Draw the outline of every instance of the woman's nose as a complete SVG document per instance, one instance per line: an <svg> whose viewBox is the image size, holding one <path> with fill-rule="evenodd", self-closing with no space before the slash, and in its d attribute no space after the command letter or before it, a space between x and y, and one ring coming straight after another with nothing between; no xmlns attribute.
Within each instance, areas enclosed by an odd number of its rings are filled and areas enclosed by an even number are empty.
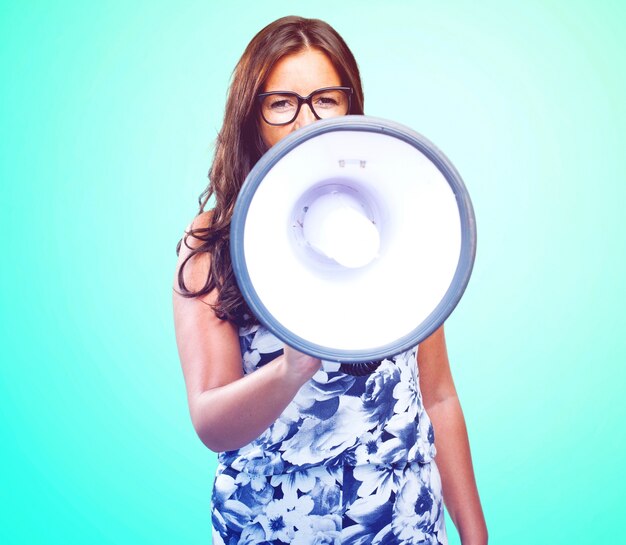
<svg viewBox="0 0 626 545"><path fill-rule="evenodd" d="M303 104L297 117L293 127L294 130L308 125L317 120L311 108L308 104Z"/></svg>

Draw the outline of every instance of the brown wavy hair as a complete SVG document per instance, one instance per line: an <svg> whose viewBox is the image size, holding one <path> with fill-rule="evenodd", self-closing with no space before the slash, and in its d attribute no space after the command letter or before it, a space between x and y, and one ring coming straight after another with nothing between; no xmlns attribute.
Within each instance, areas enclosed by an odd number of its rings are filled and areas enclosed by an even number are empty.
<svg viewBox="0 0 626 545"><path fill-rule="evenodd" d="M199 297L217 289L218 295L214 310L219 318L241 325L255 321L238 288L232 267L229 249L230 241L230 225L237 196L249 172L267 149L261 137L259 126L261 122L255 97L262 89L275 63L285 56L310 48L318 49L327 55L340 76L342 85L353 87L350 114L363 114L364 101L361 81L357 62L344 40L330 25L321 20L290 16L274 21L260 31L248 45L234 70L228 94L223 124L217 138L212 166L209 172L209 184L198 198L200 216L211 197L216 199L206 228L190 228L177 244L176 252L179 256L181 244L192 250L180 265L177 279L180 295L187 297ZM190 291L184 283L183 270L188 261L201 252L211 253L211 265L204 286L197 291ZM197 240L191 247L186 240L191 237Z"/></svg>

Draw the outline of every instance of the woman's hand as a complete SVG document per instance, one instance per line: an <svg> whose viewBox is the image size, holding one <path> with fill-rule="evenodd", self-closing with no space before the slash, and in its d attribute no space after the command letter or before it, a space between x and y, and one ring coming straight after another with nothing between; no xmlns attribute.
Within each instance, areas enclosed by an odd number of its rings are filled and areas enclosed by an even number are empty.
<svg viewBox="0 0 626 545"><path fill-rule="evenodd" d="M305 382L314 376L317 371L321 368L321 360L300 352L293 348L285 344L284 349L284 360L289 372L294 374L301 381Z"/></svg>

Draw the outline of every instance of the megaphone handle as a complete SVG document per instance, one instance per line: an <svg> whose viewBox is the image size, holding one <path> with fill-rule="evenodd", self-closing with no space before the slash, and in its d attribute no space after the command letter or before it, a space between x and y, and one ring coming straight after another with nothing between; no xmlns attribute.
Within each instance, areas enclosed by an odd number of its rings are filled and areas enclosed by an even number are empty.
<svg viewBox="0 0 626 545"><path fill-rule="evenodd" d="M382 362L382 360L378 361L346 364L346 363L341 364L339 370L344 373L349 375L356 376L364 376L368 375L372 373L379 367Z"/></svg>

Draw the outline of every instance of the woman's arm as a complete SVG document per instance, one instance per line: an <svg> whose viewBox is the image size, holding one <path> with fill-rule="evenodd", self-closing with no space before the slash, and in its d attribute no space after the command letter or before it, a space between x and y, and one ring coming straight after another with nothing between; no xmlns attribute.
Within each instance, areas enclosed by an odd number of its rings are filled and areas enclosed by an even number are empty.
<svg viewBox="0 0 626 545"><path fill-rule="evenodd" d="M444 500L447 509L458 531L463 545L483 545L487 543L487 530L474 476L468 437L463 414L453 381L448 359L443 326L419 345L418 358L420 384L425 408L433 424L437 453L436 462L441 474Z"/></svg>
<svg viewBox="0 0 626 545"><path fill-rule="evenodd" d="M210 305L216 301L217 294L213 292L200 298L184 298L174 291L173 300L174 320L178 349L186 386L191 419L198 435L208 448L215 451L231 450L242 447L260 435L274 422L289 403L303 384L313 376L320 366L320 361L286 348L285 354L244 378L237 328L232 323L218 319ZM205 283L211 256L201 252L185 265L184 276L187 287L195 291ZM178 290L177 275L179 266L191 251L182 243L173 286ZM204 214L195 219L194 227L205 227L209 217ZM190 236L188 240L193 247L194 239Z"/></svg>

